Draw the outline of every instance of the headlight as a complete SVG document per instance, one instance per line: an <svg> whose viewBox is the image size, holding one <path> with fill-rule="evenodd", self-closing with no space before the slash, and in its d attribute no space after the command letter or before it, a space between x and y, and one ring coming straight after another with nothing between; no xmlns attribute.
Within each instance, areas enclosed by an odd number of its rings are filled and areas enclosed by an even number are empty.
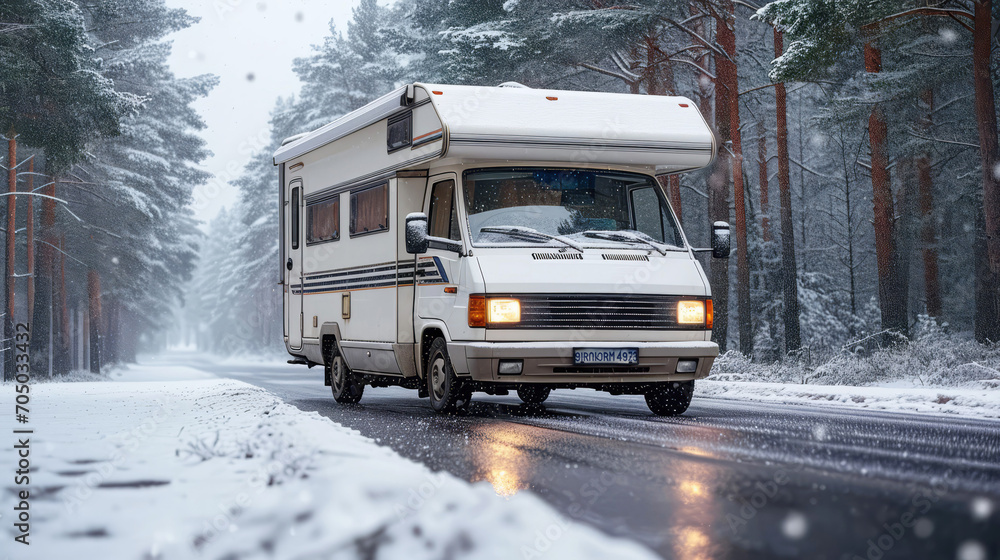
<svg viewBox="0 0 1000 560"><path fill-rule="evenodd" d="M498 299L490 298L488 301L488 323L515 323L520 322L520 304L518 300L514 299Z"/></svg>
<svg viewBox="0 0 1000 560"><path fill-rule="evenodd" d="M678 302L677 315L677 322L680 324L704 325L706 320L705 305L704 301L696 300L685 300Z"/></svg>
<svg viewBox="0 0 1000 560"><path fill-rule="evenodd" d="M469 300L468 321L470 327L483 328L492 324L511 323L520 323L520 303L517 299L507 298L490 298L480 295L472 295Z"/></svg>

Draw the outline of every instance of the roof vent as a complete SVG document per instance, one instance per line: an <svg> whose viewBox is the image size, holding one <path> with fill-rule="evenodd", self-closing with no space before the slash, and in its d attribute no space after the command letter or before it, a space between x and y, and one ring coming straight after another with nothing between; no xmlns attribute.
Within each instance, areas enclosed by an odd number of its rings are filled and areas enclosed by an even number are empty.
<svg viewBox="0 0 1000 560"><path fill-rule="evenodd" d="M579 253L533 253L532 256L534 260L582 260L582 255Z"/></svg>
<svg viewBox="0 0 1000 560"><path fill-rule="evenodd" d="M648 262L650 258L646 255L628 254L602 254L603 260L628 261L637 261Z"/></svg>
<svg viewBox="0 0 1000 560"><path fill-rule="evenodd" d="M515 88L532 89L518 82L511 81L501 83L498 87L503 88Z"/></svg>

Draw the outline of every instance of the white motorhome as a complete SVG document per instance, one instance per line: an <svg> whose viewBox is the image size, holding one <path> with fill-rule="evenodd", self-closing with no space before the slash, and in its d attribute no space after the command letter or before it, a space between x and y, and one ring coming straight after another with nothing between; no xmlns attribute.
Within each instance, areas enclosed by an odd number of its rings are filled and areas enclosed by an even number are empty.
<svg viewBox="0 0 1000 560"><path fill-rule="evenodd" d="M530 89L516 84L482 87L414 83L401 88L313 132L288 139L273 156L280 176L281 250L285 344L294 364L322 365L337 402L357 403L366 387L404 386L430 398L434 410L448 411L467 405L474 391L505 395L513 389L525 403L539 404L556 388L592 388L616 394L643 394L653 413L668 415L684 413L690 403L695 379L707 376L719 347L711 341L712 303L708 279L693 253L710 250L719 258L729 255L729 225L713 223L712 249L692 249L655 177L709 166L717 151L716 138L695 105L687 98Z"/></svg>

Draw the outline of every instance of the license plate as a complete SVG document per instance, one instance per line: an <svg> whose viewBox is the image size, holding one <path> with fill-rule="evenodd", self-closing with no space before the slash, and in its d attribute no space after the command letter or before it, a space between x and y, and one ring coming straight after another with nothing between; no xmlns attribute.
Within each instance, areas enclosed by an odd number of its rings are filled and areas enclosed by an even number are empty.
<svg viewBox="0 0 1000 560"><path fill-rule="evenodd" d="M574 350L574 365L595 365L606 364L621 365L638 364L638 349L617 349L595 348L578 348Z"/></svg>

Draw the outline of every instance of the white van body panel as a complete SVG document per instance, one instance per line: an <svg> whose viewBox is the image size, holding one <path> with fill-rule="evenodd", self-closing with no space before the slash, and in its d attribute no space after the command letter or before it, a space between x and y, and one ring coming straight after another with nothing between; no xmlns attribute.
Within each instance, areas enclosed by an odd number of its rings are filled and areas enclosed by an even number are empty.
<svg viewBox="0 0 1000 560"><path fill-rule="evenodd" d="M501 250L506 254L484 254L477 259L486 283L486 292L495 294L540 293L592 293L596 292L666 294L698 296L709 296L704 276L697 261L687 252L668 252L665 257L653 252L590 249L581 254L579 260L540 260L533 258L533 254L552 254L558 251L548 248L531 251L508 249ZM605 255L628 255L633 258L649 260L627 261L605 260ZM567 251L559 254L575 253Z"/></svg>

